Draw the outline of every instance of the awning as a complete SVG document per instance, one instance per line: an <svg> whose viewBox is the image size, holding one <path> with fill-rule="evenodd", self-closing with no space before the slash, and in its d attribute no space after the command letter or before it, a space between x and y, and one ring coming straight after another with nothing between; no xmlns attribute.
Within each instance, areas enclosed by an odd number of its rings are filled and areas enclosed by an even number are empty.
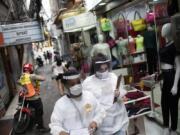
<svg viewBox="0 0 180 135"><path fill-rule="evenodd" d="M92 29L96 27L96 25L93 25L85 27L81 28L78 28L70 30L66 30L63 32L67 33L71 33L75 32L86 31Z"/></svg>
<svg viewBox="0 0 180 135"><path fill-rule="evenodd" d="M93 13L89 12L84 13L80 14L79 15L66 18L62 20L63 24L63 28L64 32L72 32L83 31L81 30L85 31L93 28L96 27L97 21L96 17Z"/></svg>
<svg viewBox="0 0 180 135"><path fill-rule="evenodd" d="M62 21L62 19L74 16L78 15L85 12L85 8L83 7L76 7L72 9L70 9L68 10L64 8L65 9L60 9L60 10L54 21L55 24L57 24L57 23Z"/></svg>

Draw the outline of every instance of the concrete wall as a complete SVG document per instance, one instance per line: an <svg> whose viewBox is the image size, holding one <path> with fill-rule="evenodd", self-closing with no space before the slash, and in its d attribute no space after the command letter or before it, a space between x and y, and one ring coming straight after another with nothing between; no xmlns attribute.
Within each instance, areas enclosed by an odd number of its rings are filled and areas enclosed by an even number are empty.
<svg viewBox="0 0 180 135"><path fill-rule="evenodd" d="M0 2L0 21L5 21L7 17L8 13L8 9Z"/></svg>

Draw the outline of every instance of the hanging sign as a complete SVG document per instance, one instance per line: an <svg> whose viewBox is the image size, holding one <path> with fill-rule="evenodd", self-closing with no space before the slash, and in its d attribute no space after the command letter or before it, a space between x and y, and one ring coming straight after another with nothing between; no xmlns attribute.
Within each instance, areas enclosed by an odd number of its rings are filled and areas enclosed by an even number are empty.
<svg viewBox="0 0 180 135"><path fill-rule="evenodd" d="M42 31L40 23L36 21L32 21L34 22L28 22L12 24L2 25L0 27L0 46L3 47L1 46L17 45L22 44L35 42L39 41L43 41L44 39L43 31Z"/></svg>
<svg viewBox="0 0 180 135"><path fill-rule="evenodd" d="M96 17L93 13L89 12L86 13L80 14L81 15L74 16L67 18L63 19L63 26L64 32L67 32L80 31L83 29L87 28L87 29L92 27L90 26L95 27L96 25Z"/></svg>
<svg viewBox="0 0 180 135"><path fill-rule="evenodd" d="M85 0L85 6L87 10L88 11L92 10L95 6L99 4L102 0Z"/></svg>

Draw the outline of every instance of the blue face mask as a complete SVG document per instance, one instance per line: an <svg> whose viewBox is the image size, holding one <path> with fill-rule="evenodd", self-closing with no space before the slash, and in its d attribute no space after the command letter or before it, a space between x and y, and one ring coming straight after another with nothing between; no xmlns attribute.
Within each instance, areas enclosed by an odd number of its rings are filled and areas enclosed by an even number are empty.
<svg viewBox="0 0 180 135"><path fill-rule="evenodd" d="M109 76L109 71L108 70L104 72L98 72L97 70L96 75L96 77L103 80L103 79L107 79Z"/></svg>

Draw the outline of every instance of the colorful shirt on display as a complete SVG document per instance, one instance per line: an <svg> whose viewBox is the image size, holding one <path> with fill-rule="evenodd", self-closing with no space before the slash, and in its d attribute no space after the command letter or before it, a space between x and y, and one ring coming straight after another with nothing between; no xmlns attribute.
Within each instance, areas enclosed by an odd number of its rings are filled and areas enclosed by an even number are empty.
<svg viewBox="0 0 180 135"><path fill-rule="evenodd" d="M171 64L169 65L174 65L175 63L175 58L177 53L176 52L176 48L174 44L174 42L171 42L167 44L167 45L160 49L159 54L160 52L160 60L162 63Z"/></svg>
<svg viewBox="0 0 180 135"><path fill-rule="evenodd" d="M144 51L144 37L140 36L135 38L136 42L136 52L140 52Z"/></svg>

